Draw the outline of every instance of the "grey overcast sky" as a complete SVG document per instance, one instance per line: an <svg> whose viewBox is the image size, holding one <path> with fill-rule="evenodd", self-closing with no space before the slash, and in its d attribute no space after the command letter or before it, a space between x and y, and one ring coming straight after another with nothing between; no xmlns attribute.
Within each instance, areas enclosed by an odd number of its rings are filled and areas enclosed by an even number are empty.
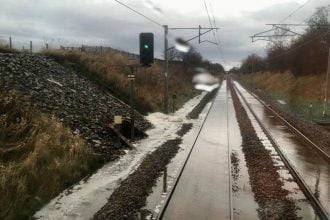
<svg viewBox="0 0 330 220"><path fill-rule="evenodd" d="M47 42L54 47L61 45L76 46L83 44L91 45L108 46L136 53L138 52L138 36L140 32L153 32L155 36L155 53L157 57L161 57L163 46L163 29L112 0L0 0L0 40L7 41L9 36L13 36L13 42L16 47L28 46L28 43L31 39L38 48ZM259 42L252 44L249 35L270 29L264 24L278 22L287 16L301 5L308 1L304 7L284 22L297 23L312 15L316 8L330 4L329 0L214 0L206 0L212 20L214 15L221 43L222 57L214 45L204 43L199 45L196 40L191 43L204 57L214 62L218 62L229 68L233 66L239 66L241 61L250 53L264 54L266 42ZM169 25L169 27L196 27L200 24L204 27L210 26L203 0L120 0L124 3L160 23ZM188 39L198 34L198 30L179 30L171 32L170 44L173 44L173 40L177 37ZM214 37L212 33L202 36L203 40L214 41Z"/></svg>

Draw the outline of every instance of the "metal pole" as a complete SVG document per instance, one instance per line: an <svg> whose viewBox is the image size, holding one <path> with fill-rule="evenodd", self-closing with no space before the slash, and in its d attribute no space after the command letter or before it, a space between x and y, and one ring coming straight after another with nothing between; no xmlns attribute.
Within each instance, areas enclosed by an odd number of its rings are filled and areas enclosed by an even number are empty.
<svg viewBox="0 0 330 220"><path fill-rule="evenodd" d="M164 168L163 183L163 193L166 193L167 191L167 167Z"/></svg>
<svg viewBox="0 0 330 220"><path fill-rule="evenodd" d="M201 25L199 25L199 36L198 34L199 41L199 45L201 42Z"/></svg>
<svg viewBox="0 0 330 220"><path fill-rule="evenodd" d="M251 58L252 58L251 62L252 60L252 74L254 71L254 59L253 54Z"/></svg>
<svg viewBox="0 0 330 220"><path fill-rule="evenodd" d="M30 41L30 51L32 54L32 41Z"/></svg>
<svg viewBox="0 0 330 220"><path fill-rule="evenodd" d="M135 120L134 103L134 89L135 73L134 75L135 70L134 67L131 68L132 74L134 77L130 79L130 102L131 110L130 108L131 112L130 111L131 119L131 140L134 141L135 135L135 130L134 126Z"/></svg>
<svg viewBox="0 0 330 220"><path fill-rule="evenodd" d="M12 37L10 35L9 40L9 48L12 49Z"/></svg>
<svg viewBox="0 0 330 220"><path fill-rule="evenodd" d="M164 75L165 79L164 92L164 113L167 114L168 114L168 25L164 25L164 59L165 65L164 67L165 71Z"/></svg>
<svg viewBox="0 0 330 220"><path fill-rule="evenodd" d="M330 68L330 43L329 41L329 45L328 60L327 72L326 81L326 85L325 94L324 105L323 116L324 118L327 114L327 110L328 98L329 82Z"/></svg>

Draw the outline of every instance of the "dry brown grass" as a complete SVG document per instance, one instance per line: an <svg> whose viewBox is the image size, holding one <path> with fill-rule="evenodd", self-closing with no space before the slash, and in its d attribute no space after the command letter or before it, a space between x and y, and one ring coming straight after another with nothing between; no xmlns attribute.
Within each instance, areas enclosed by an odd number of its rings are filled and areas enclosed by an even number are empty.
<svg viewBox="0 0 330 220"><path fill-rule="evenodd" d="M82 139L78 136L74 136L70 130L62 125L58 120L53 117L49 117L36 111L22 102L20 97L13 91L7 92L1 91L0 96L0 208L0 219L26 219L34 213L39 208L64 189L85 176L95 168L97 160L92 151Z"/></svg>
<svg viewBox="0 0 330 220"><path fill-rule="evenodd" d="M139 60L131 60L120 54L108 52L108 53L97 53L74 52L59 50L48 50L43 52L46 55L54 58L62 64L73 67L78 73L84 72L92 80L108 89L116 96L126 102L128 102L129 92L129 82L126 76L131 73L127 65L132 64L137 64ZM163 65L162 61L157 61L149 68L139 68L135 81L136 89L137 108L141 113L160 111L163 109L163 96L164 92ZM178 63L171 63L170 66L169 89L171 98L174 93L177 97L176 104L176 109L180 107L191 98L199 93L193 88L192 79L194 72L192 68L186 67L182 64Z"/></svg>
<svg viewBox="0 0 330 220"><path fill-rule="evenodd" d="M3 45L0 41L0 53L18 53L19 51L15 49L7 47L9 46L4 44Z"/></svg>
<svg viewBox="0 0 330 220"><path fill-rule="evenodd" d="M284 73L261 72L259 73L249 74L242 76L245 81L251 82L260 87L264 90L271 93L279 93L288 94L293 97L299 100L312 101L321 101L324 97L326 77L325 75L311 75L296 77L292 73L288 72Z"/></svg>

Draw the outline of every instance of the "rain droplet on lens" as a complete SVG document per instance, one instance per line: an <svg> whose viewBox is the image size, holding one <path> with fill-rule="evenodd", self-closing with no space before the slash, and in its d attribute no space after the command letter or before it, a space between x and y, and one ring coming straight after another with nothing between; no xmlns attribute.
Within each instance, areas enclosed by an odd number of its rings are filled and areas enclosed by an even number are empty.
<svg viewBox="0 0 330 220"><path fill-rule="evenodd" d="M181 52L186 53L190 50L190 46L187 42L180 38L177 38L175 43L175 47L177 50Z"/></svg>
<svg viewBox="0 0 330 220"><path fill-rule="evenodd" d="M213 90L218 88L219 86L218 82L217 84L211 85L196 84L195 87L195 89L200 90L206 91L209 92L213 91Z"/></svg>
<svg viewBox="0 0 330 220"><path fill-rule="evenodd" d="M210 92L219 87L219 79L218 79L206 71L205 69L201 68L196 69L196 71L200 71L200 73L196 74L193 78L193 82L195 89L202 90ZM205 71L207 72L204 72Z"/></svg>
<svg viewBox="0 0 330 220"><path fill-rule="evenodd" d="M150 0L146 0L145 2L148 7L152 9L161 14L164 14L161 8L157 6Z"/></svg>
<svg viewBox="0 0 330 220"><path fill-rule="evenodd" d="M195 71L198 73L205 73L209 74L208 70L204 69L206 68L197 67L196 69L195 67Z"/></svg>

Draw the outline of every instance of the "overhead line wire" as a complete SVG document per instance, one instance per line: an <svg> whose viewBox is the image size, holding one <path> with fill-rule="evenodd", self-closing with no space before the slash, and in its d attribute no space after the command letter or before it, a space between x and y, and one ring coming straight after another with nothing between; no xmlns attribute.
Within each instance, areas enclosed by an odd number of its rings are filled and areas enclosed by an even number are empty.
<svg viewBox="0 0 330 220"><path fill-rule="evenodd" d="M113 0L120 4L129 9L137 14L138 14L143 17L157 25L163 27L163 25L151 18L136 10L129 6L118 0Z"/></svg>
<svg viewBox="0 0 330 220"><path fill-rule="evenodd" d="M290 53L291 52L304 46L312 42L317 39L322 37L328 34L329 32L330 34L330 31L328 31L318 36L307 41L306 41L300 45L294 48L287 50L289 51L284 52L281 54L277 56L273 57L269 60L267 62L271 61L277 58Z"/></svg>
<svg viewBox="0 0 330 220"><path fill-rule="evenodd" d="M305 6L311 1L313 0L307 0L304 4L300 6L296 9L283 19L278 23L280 23L284 21L290 17Z"/></svg>
<svg viewBox="0 0 330 220"><path fill-rule="evenodd" d="M227 64L226 60L224 58L222 50L220 46L220 39L218 35L218 31L216 35L214 29L212 31L213 33L214 38L216 42L217 49L219 53L221 59L225 65ZM211 27L213 27L211 19L208 8L206 2L206 0L204 0L204 2L205 10L206 10L209 21ZM213 18L214 26L216 28L217 28L215 20L213 8L211 4L210 5L210 6Z"/></svg>

